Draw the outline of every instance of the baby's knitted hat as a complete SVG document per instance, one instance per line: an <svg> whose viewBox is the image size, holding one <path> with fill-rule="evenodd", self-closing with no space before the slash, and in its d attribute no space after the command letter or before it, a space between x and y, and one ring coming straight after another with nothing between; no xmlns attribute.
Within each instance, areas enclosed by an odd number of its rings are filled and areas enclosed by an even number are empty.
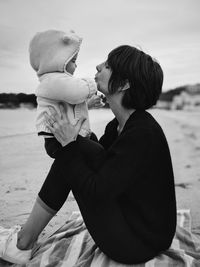
<svg viewBox="0 0 200 267"><path fill-rule="evenodd" d="M53 30L49 30L37 33L33 38L30 43L29 49L30 57L30 64L37 73L39 77L40 76L45 73L54 72L64 72L65 65L70 61L79 50L82 39L72 31L66 33L61 31Z"/></svg>

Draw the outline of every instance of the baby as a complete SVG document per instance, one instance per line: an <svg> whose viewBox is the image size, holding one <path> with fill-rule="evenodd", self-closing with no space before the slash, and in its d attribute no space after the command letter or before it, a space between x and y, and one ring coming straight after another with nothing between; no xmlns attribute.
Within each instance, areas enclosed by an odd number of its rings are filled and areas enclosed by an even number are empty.
<svg viewBox="0 0 200 267"><path fill-rule="evenodd" d="M30 42L29 53L30 51L30 64L37 73L40 83L36 90L37 102L38 104L37 109L36 126L39 136L43 136L45 139L45 147L47 154L53 158L55 158L57 154L62 147L58 141L54 137L48 128L45 117L46 112L50 114L50 108L53 108L62 116L59 106L62 104L66 113L67 111L67 116L74 125L81 117L86 118L79 133L84 137L89 137L91 133L88 116L87 100L97 93L96 84L94 80L89 78L85 79L75 78L73 74L76 68L76 61L82 40L81 38L72 31L66 33L61 31L53 30L49 30L43 32L37 33Z"/></svg>

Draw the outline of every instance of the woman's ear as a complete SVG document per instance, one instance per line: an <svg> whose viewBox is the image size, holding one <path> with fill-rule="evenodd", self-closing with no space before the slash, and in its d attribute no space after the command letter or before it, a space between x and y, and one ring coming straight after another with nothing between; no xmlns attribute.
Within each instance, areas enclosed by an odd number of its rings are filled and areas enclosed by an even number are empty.
<svg viewBox="0 0 200 267"><path fill-rule="evenodd" d="M120 86L119 91L124 91L130 88L130 85L128 80L126 80L123 86Z"/></svg>
<svg viewBox="0 0 200 267"><path fill-rule="evenodd" d="M122 89L122 91L129 89L130 87L130 86L128 79Z"/></svg>

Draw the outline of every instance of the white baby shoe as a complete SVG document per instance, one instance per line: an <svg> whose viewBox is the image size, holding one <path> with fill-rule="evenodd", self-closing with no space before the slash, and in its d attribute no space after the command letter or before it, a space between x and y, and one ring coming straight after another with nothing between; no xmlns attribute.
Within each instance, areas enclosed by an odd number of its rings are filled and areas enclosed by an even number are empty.
<svg viewBox="0 0 200 267"><path fill-rule="evenodd" d="M17 237L18 233L21 229L21 226L17 225L9 229L4 228L0 226L0 258L9 262L19 264L24 264L28 262L31 257L31 250L21 250L17 248Z"/></svg>

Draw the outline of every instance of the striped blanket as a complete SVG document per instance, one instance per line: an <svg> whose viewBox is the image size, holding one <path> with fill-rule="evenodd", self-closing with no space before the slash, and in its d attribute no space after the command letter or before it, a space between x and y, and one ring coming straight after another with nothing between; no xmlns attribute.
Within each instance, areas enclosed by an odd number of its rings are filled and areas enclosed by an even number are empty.
<svg viewBox="0 0 200 267"><path fill-rule="evenodd" d="M47 267L45 266L58 267L120 267L124 266L143 267L167 267L171 266L186 267L192 266L193 267L200 266L200 237L191 233L191 219L189 210L179 210L177 213L177 225L176 234L170 248L155 258L143 264L126 265L115 262L107 257L95 244L87 230L79 212L73 213L71 218L64 225L45 241L37 245L33 251L32 260L25 266L34 267Z"/></svg>

